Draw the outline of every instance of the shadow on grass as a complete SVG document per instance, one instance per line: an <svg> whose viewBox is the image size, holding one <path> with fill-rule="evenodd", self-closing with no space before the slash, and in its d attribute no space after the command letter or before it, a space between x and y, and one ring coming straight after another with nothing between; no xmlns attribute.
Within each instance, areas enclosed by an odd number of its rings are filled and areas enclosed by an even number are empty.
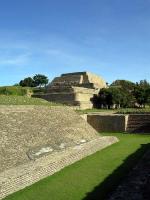
<svg viewBox="0 0 150 200"><path fill-rule="evenodd" d="M115 190L118 185L129 172L137 163L138 161L147 150L150 149L150 143L148 144L141 144L141 147L135 152L125 159L122 165L120 166L101 183L100 185L96 186L92 192L88 193L87 194L85 198L82 199L85 200L106 200L111 193Z"/></svg>

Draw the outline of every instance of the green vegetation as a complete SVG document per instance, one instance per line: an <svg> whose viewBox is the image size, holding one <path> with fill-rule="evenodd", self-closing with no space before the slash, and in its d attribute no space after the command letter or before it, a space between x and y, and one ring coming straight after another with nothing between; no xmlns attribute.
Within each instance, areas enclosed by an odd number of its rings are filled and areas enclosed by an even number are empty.
<svg viewBox="0 0 150 200"><path fill-rule="evenodd" d="M47 86L45 85L48 84L48 77L47 77L44 75L40 74L36 74L35 77L34 75L32 79L32 77L28 77L23 80L20 81L19 85L23 87L36 87L41 86L39 87L43 86Z"/></svg>
<svg viewBox="0 0 150 200"><path fill-rule="evenodd" d="M30 86L30 90L31 89L33 94L42 94L46 93L46 91L45 87L40 87L42 88L37 87L33 87L31 88Z"/></svg>
<svg viewBox="0 0 150 200"><path fill-rule="evenodd" d="M2 86L4 87L0 87L0 95L10 95L23 96L27 95L33 92L32 91L31 89L26 87L26 88L21 87L17 86Z"/></svg>
<svg viewBox="0 0 150 200"><path fill-rule="evenodd" d="M103 113L101 112L110 113L114 113L117 111L113 109L98 109L94 108L92 109L79 110L75 110L77 113L82 114L95 113L95 112L98 113ZM119 110L119 109L118 108L118 110Z"/></svg>
<svg viewBox="0 0 150 200"><path fill-rule="evenodd" d="M103 88L100 90L98 95L94 95L94 96L92 99L93 104L95 108L107 108L109 109L114 108L118 108L137 107L142 108L150 104L150 83L145 80L143 80L138 83L133 83L129 81L125 80L116 80L108 87L110 88Z"/></svg>
<svg viewBox="0 0 150 200"><path fill-rule="evenodd" d="M39 105L54 106L60 105L62 104L57 104L53 102L49 102L43 99L37 98L33 98L25 96L19 96L7 95L9 96L5 95L0 95L0 105Z"/></svg>
<svg viewBox="0 0 150 200"><path fill-rule="evenodd" d="M125 134L120 133L111 135L117 136L120 140L119 142L108 147L98 152L79 161L72 165L65 168L59 172L38 182L27 188L11 195L4 200L51 200L49 199L56 200L80 200L86 198L91 200L104 199L105 195L109 193L116 185L137 162L146 150L148 148L146 144L150 143L150 137L147 135Z"/></svg>
<svg viewBox="0 0 150 200"><path fill-rule="evenodd" d="M150 107L145 107L147 108L128 108L112 109L95 109L97 108L82 110L76 110L77 113L82 114L98 113L105 113L112 114L110 113L117 114L150 114Z"/></svg>
<svg viewBox="0 0 150 200"><path fill-rule="evenodd" d="M44 87L38 88L40 87L30 87L14 86L3 86L1 87L0 88L0 95L8 95L23 96L30 96L32 94L42 94L46 92L46 89Z"/></svg>
<svg viewBox="0 0 150 200"><path fill-rule="evenodd" d="M140 109L136 108L132 108L120 109L116 112L114 113L119 114L150 114L150 107L146 107L148 108L142 108Z"/></svg>

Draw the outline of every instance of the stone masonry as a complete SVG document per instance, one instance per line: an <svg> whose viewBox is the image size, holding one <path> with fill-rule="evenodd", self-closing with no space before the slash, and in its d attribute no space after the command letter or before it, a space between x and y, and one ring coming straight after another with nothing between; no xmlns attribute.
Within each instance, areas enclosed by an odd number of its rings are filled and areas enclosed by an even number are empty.
<svg viewBox="0 0 150 200"><path fill-rule="evenodd" d="M46 100L64 104L71 106L73 106L77 108L84 109L92 108L93 106L91 99L93 95L98 93L100 88L105 88L106 84L104 80L100 77L94 74L87 72L78 72L74 73L63 74L59 77L54 78L54 80L48 85L46 94L42 95L37 94L33 96L38 97L46 99Z"/></svg>
<svg viewBox="0 0 150 200"><path fill-rule="evenodd" d="M150 114L112 114L101 112L95 112L97 113L83 114L80 116L91 125L96 131L101 132L119 132L136 133L149 134L150 132Z"/></svg>
<svg viewBox="0 0 150 200"><path fill-rule="evenodd" d="M45 106L0 106L0 167L0 199L14 192L24 188L60 170L66 166L71 164L101 149L118 141L118 139L114 137L101 137L89 124L70 108L65 106L55 106L51 107Z"/></svg>

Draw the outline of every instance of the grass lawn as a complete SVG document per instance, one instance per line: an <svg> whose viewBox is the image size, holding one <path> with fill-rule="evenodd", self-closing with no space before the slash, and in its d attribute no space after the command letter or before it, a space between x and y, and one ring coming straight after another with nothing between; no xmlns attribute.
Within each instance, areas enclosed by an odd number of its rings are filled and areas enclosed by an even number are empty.
<svg viewBox="0 0 150 200"><path fill-rule="evenodd" d="M148 135L125 134L120 133L108 134L116 136L121 140L117 143L81 160L72 165L65 168L59 172L38 182L27 188L11 195L4 200L79 200L84 199L95 200L99 199L100 200L104 199L104 196L109 193L112 189L125 174L127 172L135 165L138 160L148 148L146 144L150 143L150 136Z"/></svg>
<svg viewBox="0 0 150 200"><path fill-rule="evenodd" d="M96 112L103 112L114 113L117 111L113 109L98 109L94 108L92 109L79 110L75 110L77 113L82 114L94 113L94 112L98 113Z"/></svg>
<svg viewBox="0 0 150 200"><path fill-rule="evenodd" d="M119 114L147 114L145 113L150 114L150 107L145 107L147 108L128 108L112 109L95 109L97 108L82 110L76 110L77 113L82 114L94 113L95 111L95 113L100 112L104 112L110 114L108 113L112 114L110 113Z"/></svg>
<svg viewBox="0 0 150 200"><path fill-rule="evenodd" d="M150 107L145 107L147 108L127 108L123 109L123 108L118 110L118 111L115 112L118 114L147 114L145 113L150 114Z"/></svg>
<svg viewBox="0 0 150 200"><path fill-rule="evenodd" d="M57 104L53 102L49 102L43 99L37 98L33 98L25 96L21 96L9 95L0 95L0 105L39 105L54 106L60 105L62 104Z"/></svg>

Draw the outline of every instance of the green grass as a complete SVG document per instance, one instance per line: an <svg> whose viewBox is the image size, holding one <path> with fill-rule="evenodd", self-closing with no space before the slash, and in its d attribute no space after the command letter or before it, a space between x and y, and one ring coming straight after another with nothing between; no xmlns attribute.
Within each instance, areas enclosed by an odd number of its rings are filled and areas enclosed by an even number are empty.
<svg viewBox="0 0 150 200"><path fill-rule="evenodd" d="M33 87L29 87L13 86L1 86L0 89L0 95L8 95L23 96L28 96L32 94L44 94L46 91L46 89L42 87L42 88Z"/></svg>
<svg viewBox="0 0 150 200"><path fill-rule="evenodd" d="M8 95L23 96L28 96L28 94L32 93L32 88L27 87L15 86L3 86L1 87L0 88L0 95Z"/></svg>
<svg viewBox="0 0 150 200"><path fill-rule="evenodd" d="M150 115L150 107L146 107L148 108L132 108L120 109L115 113L122 114L144 114L149 113Z"/></svg>
<svg viewBox="0 0 150 200"><path fill-rule="evenodd" d="M112 113L116 112L116 110L110 109L98 109L94 108L92 109L78 110L74 110L78 113L81 114L85 114L97 112L105 112Z"/></svg>
<svg viewBox="0 0 150 200"><path fill-rule="evenodd" d="M136 163L146 150L146 148L141 148L141 144L148 144L150 141L150 135L123 134L121 133L111 134L117 136L120 140L119 142L108 147L96 153L81 160L70 166L65 168L59 172L38 182L30 186L25 189L11 195L4 200L80 200L85 198L88 194L92 192L91 196L85 199L94 200L98 199L102 200L105 195L109 193L109 192L119 181Z"/></svg>
<svg viewBox="0 0 150 200"><path fill-rule="evenodd" d="M77 113L81 114L85 114L97 112L113 113L116 114L147 114L145 113L149 114L148 113L150 114L150 107L146 107L148 108L128 108L112 109L92 109L80 110L76 110Z"/></svg>
<svg viewBox="0 0 150 200"><path fill-rule="evenodd" d="M21 96L7 95L0 95L0 105L38 105L53 106L61 105L62 104L57 104L53 102L49 102L43 99L37 98L33 98L25 96Z"/></svg>

